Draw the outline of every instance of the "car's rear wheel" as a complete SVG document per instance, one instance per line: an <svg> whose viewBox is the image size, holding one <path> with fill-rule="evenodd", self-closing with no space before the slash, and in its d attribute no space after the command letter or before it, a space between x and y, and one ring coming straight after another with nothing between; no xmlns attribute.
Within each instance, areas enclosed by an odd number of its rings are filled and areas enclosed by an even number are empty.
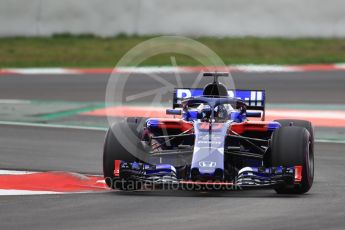
<svg viewBox="0 0 345 230"><path fill-rule="evenodd" d="M274 167L282 166L285 167L289 167L302 166L302 179L301 183L297 184L284 184L279 186L275 189L277 193L288 194L302 194L308 192L312 186L314 178L314 160L313 143L313 139L311 135L307 129L303 127L290 126L286 126L278 129L273 133L271 143L271 166Z"/></svg>
<svg viewBox="0 0 345 230"><path fill-rule="evenodd" d="M115 161L119 161L131 163L132 162L139 161L137 157L130 153L127 148L124 147L114 133L119 130L124 130L127 126L131 129L134 128L132 122L127 120L119 120L112 125L108 130L106 134L105 139L103 153L103 171L106 184L111 188L115 189L120 189L125 190L129 188L129 183L120 183L123 179L121 175L117 176L114 175L115 165ZM137 140L133 140L131 144L136 145L135 148L139 151L143 151L140 145L140 140L138 137ZM137 186L130 186L134 189L138 189ZM139 133L136 134L139 135Z"/></svg>

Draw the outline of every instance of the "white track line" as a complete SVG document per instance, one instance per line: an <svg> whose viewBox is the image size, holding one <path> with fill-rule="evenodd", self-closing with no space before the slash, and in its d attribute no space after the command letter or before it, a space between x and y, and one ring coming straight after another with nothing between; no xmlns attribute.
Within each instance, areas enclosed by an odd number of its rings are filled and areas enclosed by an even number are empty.
<svg viewBox="0 0 345 230"><path fill-rule="evenodd" d="M62 194L61 192L45 191L41 191L23 190L5 189L0 189L0 196L19 195L34 195L53 194ZM0 170L0 175L20 175L33 174L38 172L26 171L7 170Z"/></svg>
<svg viewBox="0 0 345 230"><path fill-rule="evenodd" d="M337 140L323 139L315 139L315 142L318 143L330 143L334 144L332 143L337 144L345 144L345 140Z"/></svg>
<svg viewBox="0 0 345 230"><path fill-rule="evenodd" d="M38 172L27 171L23 171L7 170L0 170L0 175L20 175L33 174Z"/></svg>
<svg viewBox="0 0 345 230"><path fill-rule="evenodd" d="M42 124L38 123L20 122L4 121L0 121L0 125L16 126L33 127L51 128L66 129L84 130L101 131L105 131L109 130L107 128L97 127L76 126L72 125L68 125L52 124Z"/></svg>
<svg viewBox="0 0 345 230"><path fill-rule="evenodd" d="M327 71L341 70L341 71L345 70L345 63L334 63L336 64L332 64L300 65L258 65L254 64L242 65L233 65L227 66L230 70L235 71L252 72L256 73L265 72L302 72L315 71L319 70L322 71L329 70ZM96 74L99 70L99 73L105 73L104 69L100 68L91 69L73 68L61 68L8 68L0 69L0 73L7 74L34 75L44 75L48 74L59 75L79 75L91 73ZM147 67L118 67L113 69L109 68L106 73L111 74L113 71L119 73L196 73L204 70L207 67L201 66L181 66L177 67L169 66L149 66Z"/></svg>
<svg viewBox="0 0 345 230"><path fill-rule="evenodd" d="M82 191L62 192L44 190L40 190L38 191L34 190L14 189L0 189L0 196L24 195L39 195L60 194L71 194L92 193L97 193L106 192L106 190L102 191ZM8 170L1 170L0 168L0 176L5 175L25 175L30 174L41 173L43 172L28 171ZM99 180L95 183L100 184L105 184L105 180ZM102 177L102 175L91 175L87 174L86 176L97 176Z"/></svg>
<svg viewBox="0 0 345 230"><path fill-rule="evenodd" d="M29 100L25 100L9 99L0 99L0 104L30 104L33 102Z"/></svg>
<svg viewBox="0 0 345 230"><path fill-rule="evenodd" d="M235 65L234 68L240 71L247 72L285 72L293 72L296 71L292 68L287 66L275 65Z"/></svg>
<svg viewBox="0 0 345 230"><path fill-rule="evenodd" d="M21 190L16 190L0 189L0 196L20 195L39 195L56 194L67 194L65 193L60 192L44 191L39 191Z"/></svg>
<svg viewBox="0 0 345 230"><path fill-rule="evenodd" d="M13 73L27 75L38 75L43 74L41 75L48 74L64 74L62 75L69 74L79 74L79 72L66 68L10 68L8 69L3 69L6 71Z"/></svg>

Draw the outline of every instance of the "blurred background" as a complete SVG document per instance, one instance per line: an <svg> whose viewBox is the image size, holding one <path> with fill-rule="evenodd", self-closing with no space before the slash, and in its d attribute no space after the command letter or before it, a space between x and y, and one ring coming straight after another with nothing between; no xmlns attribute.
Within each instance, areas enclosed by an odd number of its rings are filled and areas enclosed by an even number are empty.
<svg viewBox="0 0 345 230"><path fill-rule="evenodd" d="M98 0L1 0L0 6L0 95L2 99L0 111L0 119L4 121L19 122L51 123L88 126L105 128L108 126L105 116L104 103L106 86L111 72L120 59L135 46L154 37L165 35L173 35L189 37L205 45L217 54L230 69L236 88L263 89L267 90L267 119L279 118L286 115L303 119L311 119L319 131L317 136L330 139L343 139L345 97L343 92L345 64L345 2L340 0L325 1L319 0L206 0L202 1L192 0ZM117 74L132 72L133 76L127 85L126 94L134 94L143 89L159 87L159 83L153 84L149 74L158 73L164 79L171 79L177 72L182 74L184 86L189 88L201 69L199 62L187 55L167 53L160 53L138 63L141 68L122 69L118 65ZM139 99L138 104L148 103L152 98ZM171 95L167 92L164 106L168 106ZM139 108L133 113L141 113Z"/></svg>
<svg viewBox="0 0 345 230"><path fill-rule="evenodd" d="M0 95L2 99L0 111L0 120L15 122L51 123L100 127L104 129L108 126L105 116L105 90L111 72L120 59L137 45L154 37L165 35L173 35L189 37L203 44L215 52L232 71L235 87L253 89L265 89L267 93L267 119L273 119L287 116L313 120L320 138L343 139L345 122L345 97L343 92L345 67L345 2L340 0L323 1L319 0L226 0L174 0L98 0L1 0L0 5ZM159 53L138 63L141 68L122 69L118 65L117 74L132 72L133 76L127 85L126 93L134 95L138 90L159 87L159 83L153 84L149 75L157 73L167 81L180 72L185 87L190 87L197 75L202 70L198 61L186 55L167 53ZM152 98L148 97L139 100L148 103ZM170 105L167 98L164 106ZM139 108L133 113L141 113ZM170 94L163 97L170 98Z"/></svg>
<svg viewBox="0 0 345 230"><path fill-rule="evenodd" d="M0 67L60 67L64 66L81 67L112 67L130 49L140 42L159 35L177 35L195 38L211 48L228 64L281 64L334 63L345 62L345 18L344 14L345 2L341 0L324 1L320 0L209 0L200 1L196 0L126 0L63 0L59 1L49 0L1 0L0 6ZM142 65L170 65L166 58L157 57L147 61ZM197 65L191 60L181 57L179 65Z"/></svg>
<svg viewBox="0 0 345 230"><path fill-rule="evenodd" d="M345 2L340 0L325 1L319 0L283 0L279 1L269 0L174 0L98 0L1 0L0 5L0 95L2 100L0 104L0 120L8 122L25 122L89 126L104 129L108 126L105 116L105 92L108 79L114 67L123 56L137 45L154 37L165 35L173 35L189 37L205 45L217 54L230 69L236 88L263 89L267 90L267 119L273 119L287 116L292 118L311 119L320 132L317 132L321 139L343 139L345 122L345 97L343 91L345 67L345 32ZM182 77L184 86L189 88L201 69L198 61L186 55L167 53L159 53L138 64L142 68L117 69L118 74L132 72L133 76L127 85L126 93L135 95L140 88L158 88L160 83L153 84L149 74L158 73L163 79L170 80L178 71ZM140 103L149 102L152 98L142 98ZM169 100L165 100L164 106L169 106ZM171 98L169 93L163 98ZM132 113L141 113L140 109Z"/></svg>
<svg viewBox="0 0 345 230"><path fill-rule="evenodd" d="M63 0L59 1L49 0L2 0L0 4L0 36L48 36L56 34L67 33L76 35L85 34L91 34L106 37L116 36L120 34L133 35L154 35L158 34L192 36L232 36L287 37L345 37L345 18L344 13L345 3L341 0L324 1L320 0L282 0L278 1L272 0L206 0L202 1L194 0L151 0L147 1L137 0L101 0L97 1L91 0Z"/></svg>

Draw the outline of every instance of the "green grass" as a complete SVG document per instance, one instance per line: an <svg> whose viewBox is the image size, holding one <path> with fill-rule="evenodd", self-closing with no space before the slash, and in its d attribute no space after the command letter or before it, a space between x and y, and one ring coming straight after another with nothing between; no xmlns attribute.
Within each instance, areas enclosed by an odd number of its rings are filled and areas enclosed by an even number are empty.
<svg viewBox="0 0 345 230"><path fill-rule="evenodd" d="M0 38L0 68L9 67L113 67L125 53L135 46L152 37L132 37L120 36L112 38L101 38L90 36L77 36L62 35L49 38ZM196 39L210 48L218 54L226 64L297 64L320 63L330 63L345 62L345 39L310 39L256 38L249 37L243 38L209 38L205 37ZM153 57L142 63L142 65L171 65L170 54L166 54ZM198 65L196 61L187 56L175 55L178 65Z"/></svg>

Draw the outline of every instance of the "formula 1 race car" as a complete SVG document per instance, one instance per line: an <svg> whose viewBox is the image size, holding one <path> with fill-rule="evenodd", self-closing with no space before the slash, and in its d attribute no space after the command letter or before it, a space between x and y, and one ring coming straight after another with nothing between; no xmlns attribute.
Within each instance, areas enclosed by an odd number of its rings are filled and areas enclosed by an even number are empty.
<svg viewBox="0 0 345 230"><path fill-rule="evenodd" d="M228 90L223 84L218 81L218 77L226 77L229 73L204 73L204 77L213 77L214 81L203 88L181 88L175 89L173 97L173 108L165 111L174 118L132 118L120 119L111 126L106 135L103 157L103 166L105 181L110 188L124 190L133 190L150 188L205 189L233 189L270 188L281 194L302 194L308 192L313 183L314 175L314 134L311 122L300 120L287 120L265 121L265 92L261 90Z"/></svg>

